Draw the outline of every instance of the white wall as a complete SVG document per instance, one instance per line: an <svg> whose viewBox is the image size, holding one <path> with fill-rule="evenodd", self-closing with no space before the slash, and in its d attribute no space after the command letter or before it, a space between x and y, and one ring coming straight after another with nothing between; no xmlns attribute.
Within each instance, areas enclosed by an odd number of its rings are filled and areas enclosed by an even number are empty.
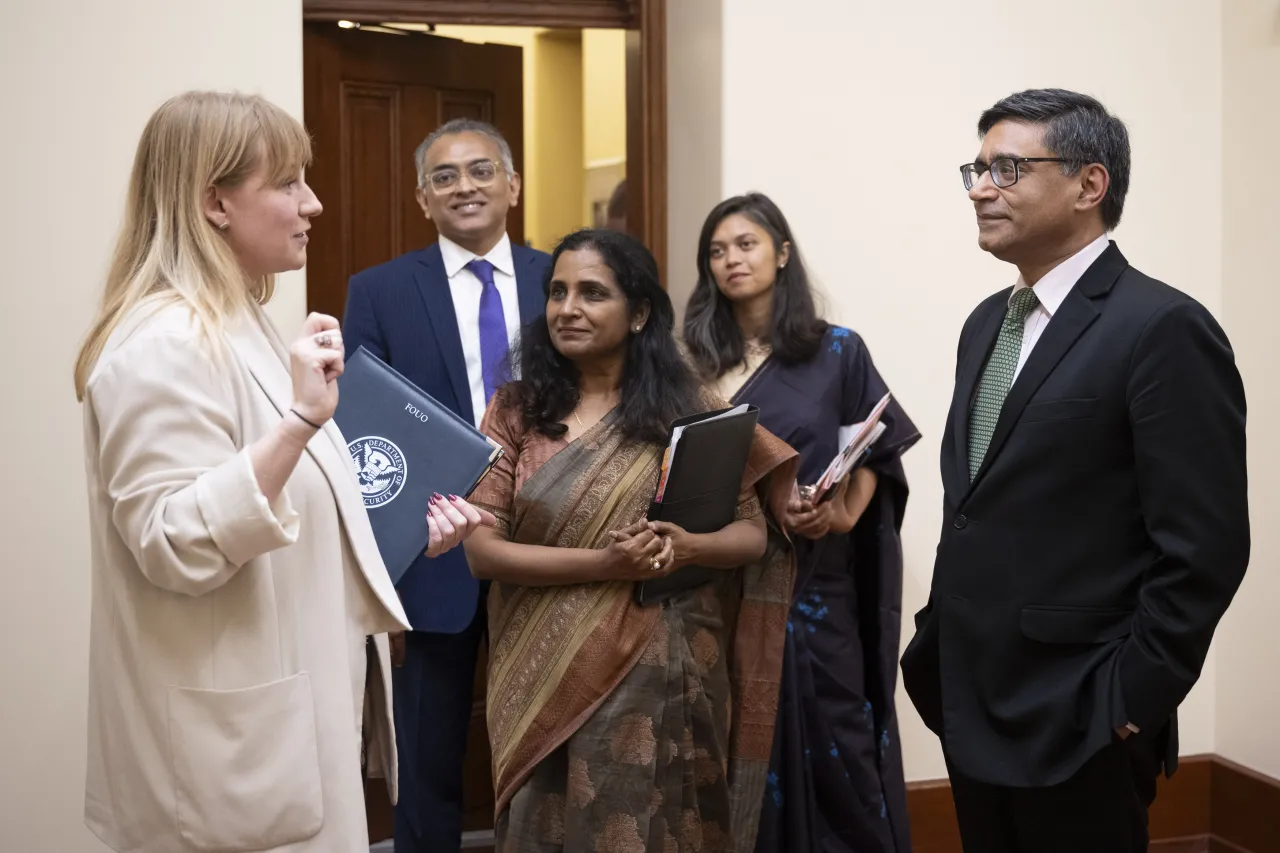
<svg viewBox="0 0 1280 853"><path fill-rule="evenodd" d="M1280 340L1275 327L1280 311L1280 174L1275 158L1280 148L1280 3L1275 0L1230 0L1224 3L1224 174L1223 267L1225 327L1232 341L1247 389L1252 545L1251 567L1237 598L1222 625L1218 639L1217 751L1226 757L1280 779L1280 739L1274 726L1280 704L1280 634L1275 609L1280 600L1280 528L1276 523L1280 499L1280 385L1275 378L1280 361Z"/></svg>
<svg viewBox="0 0 1280 853"><path fill-rule="evenodd" d="M878 366L925 437L905 459L913 492L905 524L906 569L904 614L912 614L927 598L942 508L937 453L953 381L956 340L963 320L981 298L1013 282L1016 272L978 250L972 211L957 168L978 150L975 125L981 111L1004 95L1028 87L1059 86L1093 93L1130 126L1135 164L1127 211L1116 238L1134 265L1191 293L1218 314L1223 305L1221 228L1222 54L1220 3L1201 0L1079 0L1069 7L1047 2L925 0L900 4L825 0L731 0L723 17L723 194L759 189L773 196L787 214L810 265L829 294L832 318L850 325L867 339ZM1213 750L1215 673L1212 662L1182 711L1183 753ZM908 779L946 776L940 750L899 691ZM686 204L677 185L671 203L673 214ZM1275 148L1263 146L1254 153L1266 159ZM1264 160L1247 178L1274 166ZM682 153L672 149L673 174ZM673 75L673 92L686 82Z"/></svg>
<svg viewBox="0 0 1280 853"><path fill-rule="evenodd" d="M164 98L189 88L238 88L263 93L300 117L302 102L300 2L131 0L127 3L49 0L16 5L0 27L0 100L4 114L0 161L6 165L5 196L0 212L0 334L8 360L2 373L0 445L7 448L0 525L5 586L0 604L0 726L6 734L0 753L0 849L17 853L77 853L103 850L82 824L89 580L80 411L70 379L78 342L90 319L119 221L133 149L145 120ZM300 324L305 300L301 275L283 281L272 313L290 333Z"/></svg>

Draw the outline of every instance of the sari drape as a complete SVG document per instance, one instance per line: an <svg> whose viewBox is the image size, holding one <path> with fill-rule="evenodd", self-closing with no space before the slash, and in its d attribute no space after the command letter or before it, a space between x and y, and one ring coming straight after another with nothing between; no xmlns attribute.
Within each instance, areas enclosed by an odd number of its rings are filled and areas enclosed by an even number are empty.
<svg viewBox="0 0 1280 853"><path fill-rule="evenodd" d="M633 603L630 581L537 587L494 583L489 600L491 648L486 709L493 755L499 849L503 851L746 851L753 845L771 749L794 564L788 542L773 531L766 556L755 564L726 571L719 581L676 596L662 606L640 607ZM612 413L569 445L525 430L518 410L499 394L481 429L503 445L507 456L471 498L499 518L500 531L516 543L570 548L603 548L610 532L643 518L658 479L661 447L625 440ZM762 502L779 514L794 478L795 453L761 429L745 476L740 518L759 514Z"/></svg>

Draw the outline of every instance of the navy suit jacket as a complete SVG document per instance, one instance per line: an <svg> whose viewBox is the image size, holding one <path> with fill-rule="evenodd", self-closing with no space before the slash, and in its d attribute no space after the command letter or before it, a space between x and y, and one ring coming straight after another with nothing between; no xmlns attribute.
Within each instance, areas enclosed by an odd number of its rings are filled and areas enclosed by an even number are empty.
<svg viewBox="0 0 1280 853"><path fill-rule="evenodd" d="M433 244L357 274L350 278L342 332L347 353L354 353L361 345L392 366L432 397L473 424L475 420L458 323L439 245ZM420 557L403 577L397 588L407 615L415 630L442 633L457 633L467 628L475 615L479 592L478 581L472 576L460 546L435 559ZM542 284L551 256L513 243L512 253L516 275L521 326L544 314L545 302Z"/></svg>

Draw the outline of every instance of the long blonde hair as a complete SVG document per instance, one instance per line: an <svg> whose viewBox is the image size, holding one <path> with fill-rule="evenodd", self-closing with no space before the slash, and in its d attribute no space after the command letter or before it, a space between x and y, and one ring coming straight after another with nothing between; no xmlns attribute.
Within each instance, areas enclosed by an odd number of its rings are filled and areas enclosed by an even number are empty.
<svg viewBox="0 0 1280 853"><path fill-rule="evenodd" d="M302 125L282 109L260 97L244 94L192 91L172 98L153 113L141 135L130 176L123 224L106 281L99 310L79 354L74 375L77 398L83 400L88 379L111 333L143 301L158 305L186 304L205 335L215 342L229 317L252 302L265 305L274 291L274 276L251 279L241 267L227 243L204 213L204 195L212 187L231 188L241 184L262 164L269 185L282 184L298 175L311 159L311 140Z"/></svg>

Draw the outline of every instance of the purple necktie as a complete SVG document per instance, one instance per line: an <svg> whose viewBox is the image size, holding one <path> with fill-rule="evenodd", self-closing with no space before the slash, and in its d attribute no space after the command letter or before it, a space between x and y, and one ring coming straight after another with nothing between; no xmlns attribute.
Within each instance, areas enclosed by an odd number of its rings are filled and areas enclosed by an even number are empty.
<svg viewBox="0 0 1280 853"><path fill-rule="evenodd" d="M485 393L485 401L487 405L499 384L498 379L500 366L508 351L509 345L505 317L500 294L494 282L494 264L482 258L476 258L465 265L482 282L482 291L480 300L478 318L482 373Z"/></svg>

